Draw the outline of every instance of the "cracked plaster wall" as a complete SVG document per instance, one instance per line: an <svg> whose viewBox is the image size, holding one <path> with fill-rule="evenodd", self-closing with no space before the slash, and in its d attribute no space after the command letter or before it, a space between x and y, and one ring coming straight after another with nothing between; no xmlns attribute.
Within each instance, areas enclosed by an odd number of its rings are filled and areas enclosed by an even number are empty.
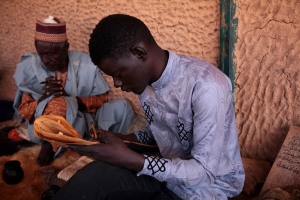
<svg viewBox="0 0 300 200"><path fill-rule="evenodd" d="M273 160L277 154L282 142L284 139L290 125L300 125L300 68L299 64L300 52L300 0L258 0L254 1L250 0L237 0L237 11L238 25L236 51L236 69L235 102L237 121L239 132L239 137L243 155L256 158Z"/></svg>
<svg viewBox="0 0 300 200"><path fill-rule="evenodd" d="M67 23L67 31L70 43L70 49L87 51L87 46L90 33L98 21L103 17L110 14L119 13L129 14L137 17L144 21L151 31L159 44L162 48L171 50L177 53L186 54L205 59L218 66L219 59L219 19L220 13L219 8L220 0L189 0L185 1L177 0L151 0L147 1L137 0L65 0L67 1L55 0L50 1L46 0L7 0L1 1L0 12L1 21L0 26L0 85L1 89L0 94L0 100L13 100L16 89L12 76L15 70L16 65L19 60L21 55L28 51L35 51L33 43L33 39L36 19L43 19L49 15L53 15L64 19ZM138 101L135 95L126 94L134 103L135 109L139 109ZM120 90L116 90L112 88L116 97L124 95ZM106 77L110 84L112 79Z"/></svg>

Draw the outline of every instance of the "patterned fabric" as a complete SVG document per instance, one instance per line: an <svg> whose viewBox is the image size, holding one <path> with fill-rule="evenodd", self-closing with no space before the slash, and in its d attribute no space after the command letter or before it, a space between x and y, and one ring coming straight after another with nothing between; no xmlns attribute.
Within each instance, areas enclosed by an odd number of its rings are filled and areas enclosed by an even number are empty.
<svg viewBox="0 0 300 200"><path fill-rule="evenodd" d="M95 96L85 97L80 97L80 98L85 106L87 107L87 112L91 113L95 113L99 107L101 107L104 103L108 101L108 98L109 94L107 93L103 93L105 94Z"/></svg>
<svg viewBox="0 0 300 200"><path fill-rule="evenodd" d="M145 155L145 160L146 164L145 164L147 167L147 169L152 171L152 175L156 174L158 172L165 172L166 168L165 165L168 161L162 158L161 158L154 156Z"/></svg>
<svg viewBox="0 0 300 200"><path fill-rule="evenodd" d="M35 34L35 40L50 42L62 42L67 41L67 37L66 33L62 34L48 34L37 32Z"/></svg>
<svg viewBox="0 0 300 200"><path fill-rule="evenodd" d="M137 136L138 139L141 143L146 144L151 144L155 142L153 137L150 137L149 134L148 135L146 131L139 131L138 135Z"/></svg>
<svg viewBox="0 0 300 200"><path fill-rule="evenodd" d="M49 102L48 103L44 110L43 114L48 115L53 114L51 115L56 115L61 116L65 118L66 116L66 103L64 99L64 97L58 97L54 98Z"/></svg>
<svg viewBox="0 0 300 200"><path fill-rule="evenodd" d="M29 94L25 93L23 93L22 97L22 101L20 105L18 110L21 116L29 121L33 116L37 107L37 101L32 98ZM66 117L66 103L63 97L57 97L59 98L54 98L49 102L48 103L43 112L43 114L51 114L58 115L64 117ZM103 93L105 94L95 96L85 97L79 97L87 108L87 112L91 113L95 113L99 107L101 107L104 103L108 101L108 93Z"/></svg>
<svg viewBox="0 0 300 200"><path fill-rule="evenodd" d="M51 42L63 42L68 40L66 32L66 22L60 20L51 16L48 16L53 18L52 21L56 22L54 23L48 23L50 22L45 20L43 21L37 20L36 25L35 40Z"/></svg>
<svg viewBox="0 0 300 200"><path fill-rule="evenodd" d="M148 121L148 126L142 130L134 133L141 142L148 142L149 138L154 138L160 150L161 157L149 156L145 155L145 160L143 170L137 174L139 175L145 174L167 183L167 187L184 200L197 199L225 199L238 195L242 190L245 178L245 174L240 154L233 102L232 91L232 86L230 80L217 68L208 63L198 59L174 54L173 52L169 52L169 58L168 63L160 79L148 86L140 96L140 101Z"/></svg>
<svg viewBox="0 0 300 200"><path fill-rule="evenodd" d="M153 115L150 109L150 106L148 105L144 102L144 103L143 107L142 107L145 113L146 119L149 124L150 126L153 121Z"/></svg>
<svg viewBox="0 0 300 200"><path fill-rule="evenodd" d="M37 105L37 101L34 100L29 94L25 93L22 96L22 101L19 107L18 111L21 116L26 119L29 120L32 118L35 112Z"/></svg>
<svg viewBox="0 0 300 200"><path fill-rule="evenodd" d="M55 112L61 112L56 109L65 108L64 114L67 120L79 133L84 134L89 129L88 125L94 120L93 116L87 113L81 113L78 109L77 97L81 97L86 104L89 110L94 111L97 105L102 105L107 99L107 93L109 88L102 75L98 67L93 64L88 54L81 52L73 51L69 51L69 60L68 69L64 89L69 96L62 97L63 101L52 96L49 97L37 104L38 99L40 99L44 93L44 84L39 84L44 81L45 81L47 77L57 75L54 71L50 71L45 67L36 53L29 53L21 57L21 61L17 66L14 76L18 90L17 91L13 106L18 113L22 116L26 116L28 120L32 115L36 118L44 113ZM28 124L28 131L32 141L38 143L41 141L33 135L33 124ZM101 120L97 114L97 119ZM113 119L114 115L109 119ZM117 123L112 120L112 123ZM100 97L102 93L104 96Z"/></svg>

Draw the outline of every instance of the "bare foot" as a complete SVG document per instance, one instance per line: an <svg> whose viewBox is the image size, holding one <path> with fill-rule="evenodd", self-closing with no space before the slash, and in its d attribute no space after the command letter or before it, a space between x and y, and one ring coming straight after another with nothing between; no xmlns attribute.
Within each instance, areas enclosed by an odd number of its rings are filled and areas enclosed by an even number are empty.
<svg viewBox="0 0 300 200"><path fill-rule="evenodd" d="M38 156L37 160L37 164L41 166L46 166L50 164L54 160L54 156L55 152L53 151L52 146L49 142L43 141L41 147L41 149Z"/></svg>

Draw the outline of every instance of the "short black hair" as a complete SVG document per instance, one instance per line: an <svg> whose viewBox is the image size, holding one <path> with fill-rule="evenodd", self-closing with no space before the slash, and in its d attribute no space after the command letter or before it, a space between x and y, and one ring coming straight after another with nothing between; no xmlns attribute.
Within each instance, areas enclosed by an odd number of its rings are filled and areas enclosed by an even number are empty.
<svg viewBox="0 0 300 200"><path fill-rule="evenodd" d="M150 31L144 23L140 20L132 16L121 14L114 14L108 16L104 18L98 23L90 36L89 45L89 50L90 56L94 64L97 65L101 62L106 58L111 58L116 60L119 58L126 56L129 51L133 46L141 41L150 43L156 43Z"/></svg>

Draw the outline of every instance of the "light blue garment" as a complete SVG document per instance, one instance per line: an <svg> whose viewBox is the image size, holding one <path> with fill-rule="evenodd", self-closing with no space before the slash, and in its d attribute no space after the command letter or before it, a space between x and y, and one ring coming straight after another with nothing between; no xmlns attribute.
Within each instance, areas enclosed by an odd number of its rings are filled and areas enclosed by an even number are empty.
<svg viewBox="0 0 300 200"><path fill-rule="evenodd" d="M78 106L76 97L87 97L102 94L110 90L102 75L98 67L93 64L88 54L86 53L75 51L69 51L69 56L68 75L64 89L69 96L65 97L67 107L66 118L69 123L82 135L90 129L90 123L96 119L96 125L100 128L113 130L119 132L126 132L134 117L134 113L130 103L126 100L116 100L106 103L98 110L94 116L88 113L84 114L78 110ZM22 94L27 92L37 101L44 93L44 84L40 83L50 76L55 76L55 72L47 70L36 53L28 53L22 56L20 63L17 65L14 77L18 89L16 95L14 102L14 107L17 113L21 102ZM34 117L36 118L42 114L47 104L54 97L52 96L38 103ZM31 140L36 143L40 143L40 139L35 137L33 133L33 125L28 123L28 129ZM104 120L102 124L102 119Z"/></svg>
<svg viewBox="0 0 300 200"><path fill-rule="evenodd" d="M238 195L242 191L245 175L240 153L233 103L231 82L219 69L208 63L198 59L179 55L169 52L169 59L166 67L160 79L148 86L140 96L140 101L148 121L148 126L144 129L135 133L141 142L147 143L154 139L159 147L162 158L153 156L146 157L143 169L138 175L144 174L155 177L158 180L167 182L167 187L184 200L199 199L211 200L214 199L219 200Z"/></svg>

